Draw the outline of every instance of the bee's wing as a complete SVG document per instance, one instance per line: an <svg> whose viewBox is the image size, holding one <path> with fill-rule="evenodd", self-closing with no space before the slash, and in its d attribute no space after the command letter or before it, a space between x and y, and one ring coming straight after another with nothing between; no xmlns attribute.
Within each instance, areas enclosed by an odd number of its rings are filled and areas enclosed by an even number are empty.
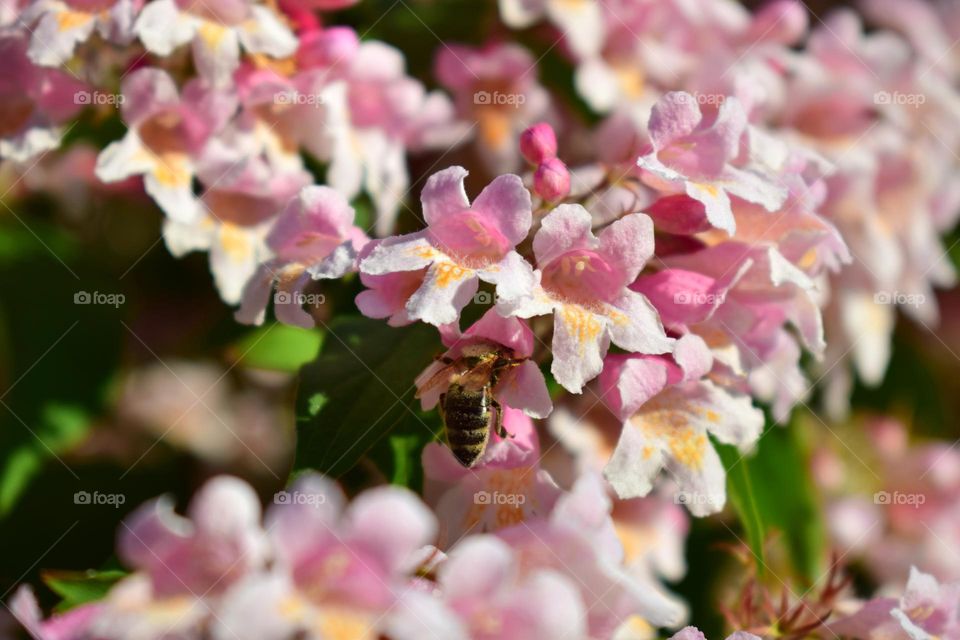
<svg viewBox="0 0 960 640"><path fill-rule="evenodd" d="M484 360L461 374L459 382L466 387L474 389L479 389L491 383L494 370L494 366L495 360L491 358Z"/></svg>
<svg viewBox="0 0 960 640"><path fill-rule="evenodd" d="M438 360L430 364L415 380L417 391L414 397L421 399L424 409L429 409L436 405L440 395L449 383L452 376L459 372L457 362L445 364Z"/></svg>

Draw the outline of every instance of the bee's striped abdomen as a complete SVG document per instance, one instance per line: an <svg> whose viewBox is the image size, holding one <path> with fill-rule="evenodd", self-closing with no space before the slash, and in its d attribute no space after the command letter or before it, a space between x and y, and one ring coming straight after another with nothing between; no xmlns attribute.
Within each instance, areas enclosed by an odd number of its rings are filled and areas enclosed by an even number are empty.
<svg viewBox="0 0 960 640"><path fill-rule="evenodd" d="M468 390L455 384L450 386L443 399L443 416L446 428L446 436L451 450L460 463L467 467L472 466L482 454L488 442L492 415L489 399L489 391L487 387L477 390Z"/></svg>

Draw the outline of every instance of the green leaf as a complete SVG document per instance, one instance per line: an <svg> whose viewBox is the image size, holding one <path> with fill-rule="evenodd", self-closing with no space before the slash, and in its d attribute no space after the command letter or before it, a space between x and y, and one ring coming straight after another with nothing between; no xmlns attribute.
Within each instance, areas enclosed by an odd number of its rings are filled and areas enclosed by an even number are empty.
<svg viewBox="0 0 960 640"><path fill-rule="evenodd" d="M389 445L394 461L402 454L409 455L416 442L412 438L391 443L388 434L416 435L423 443L433 437L433 427L419 410L419 402L415 400L414 379L441 350L437 329L428 325L418 324L402 328L392 328L382 321L353 317L334 320L327 326L324 345L319 357L302 369L297 400L297 445L294 466L294 474L307 470L316 470L335 477L341 477L378 443ZM411 471L398 463L393 471L382 469L394 481L406 483L411 479Z"/></svg>
<svg viewBox="0 0 960 640"><path fill-rule="evenodd" d="M754 492L752 475L749 469L750 463L734 446L718 444L717 449L727 471L728 496L733 507L739 518L747 538L747 543L757 562L758 570L762 575L766 570L765 545L766 529L763 517L758 506Z"/></svg>
<svg viewBox="0 0 960 640"><path fill-rule="evenodd" d="M16 222L0 226L0 261L6 273L0 283L0 373L5 383L0 411L0 517L7 515L35 474L81 441L104 406L109 385L119 363L124 313L123 294L116 279L100 276L90 254L80 254L73 239L37 220L30 220L30 230ZM93 293L121 301L109 304L90 304L82 301Z"/></svg>
<svg viewBox="0 0 960 640"><path fill-rule="evenodd" d="M119 570L113 570L101 571L90 570L82 572L74 571L46 571L41 574L44 582L50 589L63 598L56 608L59 613L86 603L101 600L115 583L125 576L126 572Z"/></svg>
<svg viewBox="0 0 960 640"><path fill-rule="evenodd" d="M743 524L752 550L763 558L761 547L771 533L779 533L788 553L792 569L799 578L811 583L817 579L824 566L825 542L824 527L816 491L810 473L806 449L800 437L800 425L795 421L787 426L768 426L758 445L756 455L741 458L733 448L725 447L721 454L728 471L728 483L731 500Z"/></svg>
<svg viewBox="0 0 960 640"><path fill-rule="evenodd" d="M274 323L252 331L234 344L231 350L242 367L289 372L295 372L316 357L321 345L323 336L321 332L278 323Z"/></svg>

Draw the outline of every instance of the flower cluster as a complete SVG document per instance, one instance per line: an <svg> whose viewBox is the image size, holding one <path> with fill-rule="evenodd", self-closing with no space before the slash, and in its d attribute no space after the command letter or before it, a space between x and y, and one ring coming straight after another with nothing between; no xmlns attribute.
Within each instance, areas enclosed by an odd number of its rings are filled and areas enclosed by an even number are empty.
<svg viewBox="0 0 960 640"><path fill-rule="evenodd" d="M442 550L435 545L438 523L431 510L407 489L385 487L366 490L349 503L339 488L326 477L308 474L275 496L261 523L261 504L250 486L233 477L212 478L192 500L187 516L177 515L168 499L162 497L139 507L123 524L118 539L118 555L133 571L114 585L104 598L43 621L31 589L23 586L11 601L10 610L35 638L220 638L278 640L291 637L360 639L385 636L398 640L435 637L453 640L473 638L578 639L605 637L638 623L631 617L638 613L655 626L676 625L683 614L680 606L644 585L640 574L622 571L608 506L598 483L585 477L568 493L555 488L549 503L541 502L526 522L494 517L489 528L449 542ZM516 507L480 501L481 510L512 509Z"/></svg>
<svg viewBox="0 0 960 640"><path fill-rule="evenodd" d="M927 329L939 317L933 290L956 280L941 239L959 215L960 63L949 54L955 6L869 0L866 11L883 29L868 29L855 12L841 8L812 27L802 0L771 0L753 14L732 0L500 0L495 3L503 34L522 28L553 43L540 57L516 42L491 39L476 46L439 42L430 72L408 71L404 51L336 23L336 12L357 0L23 0L0 7L0 47L6 67L0 82L0 155L27 171L58 147L88 112L119 117L124 130L89 159L95 180L146 194L163 214L163 239L173 256L206 251L215 288L241 324L281 323L311 329L328 317L324 292L336 280L358 288L350 309L393 326L428 324L446 350L413 381L423 409L440 411L485 358L489 370L476 412L489 420L475 458L433 442L423 449L424 495L382 486L348 501L331 479L303 475L261 521L259 500L242 481L218 477L198 494L184 518L163 498L139 509L120 532L119 555L133 571L102 600L44 622L30 593L22 590L12 606L35 637L390 638L636 638L684 624L685 608L661 583L684 575L682 548L689 517L718 513L728 501L723 451L750 456L769 421L783 424L822 378L828 411L843 416L854 376L871 385L883 380L898 307ZM917 572L901 602L875 604L914 638L957 634L954 589ZM884 536L885 576L901 575L915 559L902 549L924 532ZM834 532L851 552L873 539L844 539L860 505L832 504ZM553 61L570 71L569 97L538 76L554 44ZM910 481L902 449L891 449L891 488ZM910 518L890 508L890 529L909 528ZM956 528L957 511L940 504L943 528ZM834 628L868 635L855 616ZM552 442L542 450L536 420L543 420ZM474 447L480 438L465 428L457 437ZM674 640L703 638L688 626ZM952 497L960 483L939 477Z"/></svg>

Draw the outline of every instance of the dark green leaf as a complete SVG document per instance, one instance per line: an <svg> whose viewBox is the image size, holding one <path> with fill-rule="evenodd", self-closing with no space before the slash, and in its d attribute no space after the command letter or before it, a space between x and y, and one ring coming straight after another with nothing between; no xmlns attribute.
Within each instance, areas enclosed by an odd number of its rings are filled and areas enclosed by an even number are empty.
<svg viewBox="0 0 960 640"><path fill-rule="evenodd" d="M294 468L295 473L310 469L338 477L350 470L369 450L382 440L400 455L398 448L408 456L416 441L403 438L393 443L385 439L392 433L405 435L418 434L423 442L432 437L433 429L419 412L419 403L415 399L414 379L442 349L435 327L422 324L401 328L390 328L385 322L363 318L340 318L327 325L324 346L318 358L302 369L297 401L297 446ZM410 471L397 465L392 479L407 482L410 478Z"/></svg>

